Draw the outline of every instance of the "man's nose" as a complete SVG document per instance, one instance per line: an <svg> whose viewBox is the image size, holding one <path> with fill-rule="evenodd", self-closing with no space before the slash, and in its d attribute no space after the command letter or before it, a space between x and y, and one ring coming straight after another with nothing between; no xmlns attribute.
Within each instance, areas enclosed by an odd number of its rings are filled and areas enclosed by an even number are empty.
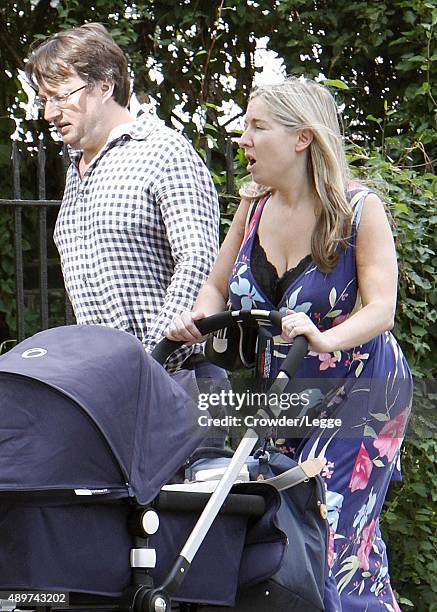
<svg viewBox="0 0 437 612"><path fill-rule="evenodd" d="M61 113L61 110L53 103L49 100L47 100L45 105L44 112L44 119L49 122L53 122Z"/></svg>

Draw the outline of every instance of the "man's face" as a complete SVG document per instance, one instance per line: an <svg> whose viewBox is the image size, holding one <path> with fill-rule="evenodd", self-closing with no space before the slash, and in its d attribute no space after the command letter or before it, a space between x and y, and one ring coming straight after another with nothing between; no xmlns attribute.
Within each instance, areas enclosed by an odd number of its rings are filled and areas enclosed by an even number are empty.
<svg viewBox="0 0 437 612"><path fill-rule="evenodd" d="M102 103L98 85L89 85L77 73L73 73L55 88L46 82L42 84L38 92L41 99L45 100L44 118L55 126L60 134L64 143L78 149L92 148L93 135L99 123L99 117Z"/></svg>

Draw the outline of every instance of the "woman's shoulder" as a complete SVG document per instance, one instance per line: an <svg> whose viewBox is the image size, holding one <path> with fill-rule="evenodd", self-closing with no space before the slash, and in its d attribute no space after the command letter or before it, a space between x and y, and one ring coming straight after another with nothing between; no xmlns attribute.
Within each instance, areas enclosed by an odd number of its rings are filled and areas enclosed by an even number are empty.
<svg viewBox="0 0 437 612"><path fill-rule="evenodd" d="M346 191L346 195L349 202L353 200L357 201L358 197L360 198L365 198L369 194L374 194L376 195L373 189L363 183L356 180L352 180L347 184Z"/></svg>
<svg viewBox="0 0 437 612"><path fill-rule="evenodd" d="M385 209L382 200L374 190L359 181L350 181L347 187L347 198L352 209L353 219L358 226L365 207L367 216L377 209Z"/></svg>

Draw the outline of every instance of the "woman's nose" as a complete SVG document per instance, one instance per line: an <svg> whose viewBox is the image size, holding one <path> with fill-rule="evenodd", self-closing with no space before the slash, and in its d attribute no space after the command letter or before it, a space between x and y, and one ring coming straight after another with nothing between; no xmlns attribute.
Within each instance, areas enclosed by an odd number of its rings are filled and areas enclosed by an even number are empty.
<svg viewBox="0 0 437 612"><path fill-rule="evenodd" d="M248 128L246 128L238 139L237 142L240 147L250 146L251 142L250 136L248 132Z"/></svg>

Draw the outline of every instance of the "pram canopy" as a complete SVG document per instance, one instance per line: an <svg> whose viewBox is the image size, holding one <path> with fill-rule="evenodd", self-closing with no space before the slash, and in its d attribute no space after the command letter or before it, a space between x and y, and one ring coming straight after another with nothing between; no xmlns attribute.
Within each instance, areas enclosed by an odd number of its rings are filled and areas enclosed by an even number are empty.
<svg viewBox="0 0 437 612"><path fill-rule="evenodd" d="M26 340L0 358L0 492L46 491L79 495L94 497L133 497L142 505L149 503L195 448L200 444L206 430L197 425L197 409L195 403L158 363L145 352L141 342L129 333L102 326L79 326L75 325L43 331Z"/></svg>

